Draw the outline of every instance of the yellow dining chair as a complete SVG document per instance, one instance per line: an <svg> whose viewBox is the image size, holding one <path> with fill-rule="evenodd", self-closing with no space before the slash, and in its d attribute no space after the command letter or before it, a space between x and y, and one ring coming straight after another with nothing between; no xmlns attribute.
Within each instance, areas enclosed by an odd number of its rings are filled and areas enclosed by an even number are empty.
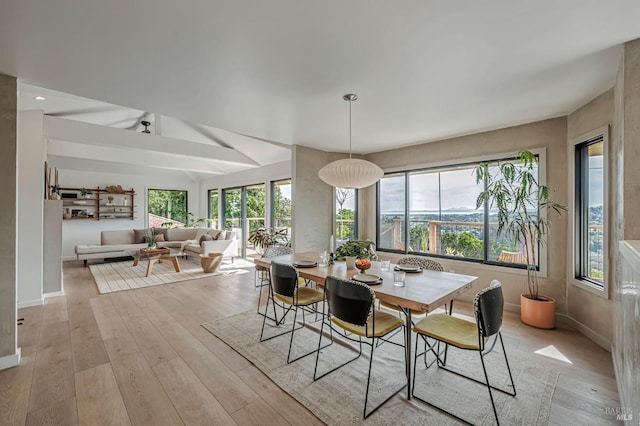
<svg viewBox="0 0 640 426"><path fill-rule="evenodd" d="M426 356L428 351L435 355L438 367L476 382L487 386L495 418L499 425L499 421L492 390L493 389L512 396L516 396L516 391L501 333L504 302L501 283L494 280L489 287L478 292L474 300L475 323L470 321L445 314L432 314L421 320L412 328L417 335L415 353L412 392L412 396L421 401L464 422L468 421L441 407L435 405L416 395L415 382L418 356ZM470 350L478 352L484 373L484 381L471 377L450 369L446 367L448 349L449 345L464 350ZM510 378L512 391L495 387L490 384L485 363L485 356L493 350L499 339L501 345L506 367ZM440 352L435 345L428 344L427 337L446 344L444 353ZM418 345L421 339L424 343L424 352L418 353Z"/></svg>

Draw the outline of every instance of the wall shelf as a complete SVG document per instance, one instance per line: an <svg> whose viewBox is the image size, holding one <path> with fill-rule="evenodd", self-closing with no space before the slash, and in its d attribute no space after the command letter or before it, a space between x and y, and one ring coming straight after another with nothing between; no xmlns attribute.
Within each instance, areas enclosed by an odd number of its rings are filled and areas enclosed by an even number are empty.
<svg viewBox="0 0 640 426"><path fill-rule="evenodd" d="M110 192L103 188L84 188L92 194L88 198L82 195L83 188L61 187L59 191L62 198L63 212L63 218L66 220L78 220L82 219L99 220L125 219L134 220L137 206L134 203L136 194L134 189L117 192ZM112 201L114 204L106 205ZM108 197L113 197L111 201Z"/></svg>

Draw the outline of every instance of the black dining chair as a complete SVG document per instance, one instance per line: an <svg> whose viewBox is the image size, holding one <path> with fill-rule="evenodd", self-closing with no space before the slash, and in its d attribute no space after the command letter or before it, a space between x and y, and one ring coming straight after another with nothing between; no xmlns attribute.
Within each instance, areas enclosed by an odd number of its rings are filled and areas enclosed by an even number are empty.
<svg viewBox="0 0 640 426"><path fill-rule="evenodd" d="M299 287L298 275L296 269L291 265L274 262L272 261L270 271L270 279L269 291L261 333L260 342L266 341L285 334L291 333L287 358L287 363L290 363L316 352L315 349L291 360L291 352L295 331L304 327L306 323L305 312L309 311L314 313L318 312L317 304L324 306L324 295L323 291L315 288L307 287ZM281 326L292 309L294 313L293 321L291 329L269 337L264 337L265 326L267 319L274 321L276 326ZM272 302L274 315L273 319L269 318L266 314L268 310L269 302ZM296 327L297 316L300 309L302 312L302 325ZM276 307L280 307L283 312L282 316L278 318ZM316 305L314 309L310 309L312 305Z"/></svg>
<svg viewBox="0 0 640 426"><path fill-rule="evenodd" d="M474 300L475 323L470 321L445 314L432 314L421 320L413 327L413 331L422 339L416 339L412 392L412 396L421 401L464 422L468 421L445 409L429 402L415 394L415 381L418 357L423 356L430 352L435 355L438 367L475 382L487 386L495 418L499 425L499 421L492 390L496 390L511 396L516 396L516 390L504 345L501 333L504 303L501 283L494 280L489 287L478 292ZM448 349L449 345L464 350L478 351L484 374L484 381L465 375L446 366ZM500 341L505 362L511 383L512 391L495 387L490 384L485 363L485 356L493 351L498 340ZM431 338L446 345L444 352L440 352L435 344L430 345L426 338ZM419 340L424 341L424 351L418 354L418 346Z"/></svg>
<svg viewBox="0 0 640 426"><path fill-rule="evenodd" d="M271 268L259 265L255 265L255 274L254 276L255 286L260 288L257 309L257 313L263 315L260 311L261 298L262 292L262 287L270 285L270 269ZM265 249L262 258L270 258L283 255L293 254L294 252L291 247L283 246L272 246ZM266 316L266 309L264 314Z"/></svg>
<svg viewBox="0 0 640 426"><path fill-rule="evenodd" d="M316 363L314 371L314 381L319 379L358 359L362 354L362 344L368 344L371 348L363 414L363 418L367 418L388 401L406 387L406 384L396 390L382 402L367 413L368 399L375 345L373 341L384 337L398 329L404 329L404 321L395 316L376 309L374 304L375 296L373 292L367 285L354 281L346 281L329 275L325 281L325 295L328 306L327 316L322 323L316 356ZM334 327L339 327L335 331L346 339L358 343L359 351L357 356L337 366L322 374L318 375L318 367L325 324L329 326L330 341L333 342L333 333ZM406 345L406 335L402 333L405 337L404 344L389 342L404 348ZM403 350L403 356L406 375L406 358ZM344 335L340 334L340 330L350 334Z"/></svg>

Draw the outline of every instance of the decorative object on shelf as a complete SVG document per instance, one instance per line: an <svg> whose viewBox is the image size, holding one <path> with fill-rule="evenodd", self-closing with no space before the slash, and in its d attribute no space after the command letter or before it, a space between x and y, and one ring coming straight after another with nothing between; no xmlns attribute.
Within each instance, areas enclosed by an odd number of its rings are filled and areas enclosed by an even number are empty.
<svg viewBox="0 0 640 426"><path fill-rule="evenodd" d="M125 197L123 200L123 206L128 206L128 198Z"/></svg>
<svg viewBox="0 0 640 426"><path fill-rule="evenodd" d="M538 169L538 157L530 151L521 151L516 161L501 162L497 167L483 162L475 169L477 182L487 182L485 190L480 193L477 199L477 208L488 204L489 209L497 208L497 236L504 235L517 241L522 248L522 255L527 267L527 280L528 294L520 295L535 302L530 304L521 302L521 320L526 324L541 328L555 328L555 299L539 294L539 283L537 273L538 247L546 242L545 238L550 230L550 222L545 211L554 211L559 215L568 209L564 206L551 200L549 187L539 184L534 171ZM539 321L541 314L529 314L526 308L532 305L538 305L552 313L547 321ZM549 302L553 302L553 309L548 309Z"/></svg>
<svg viewBox="0 0 640 426"><path fill-rule="evenodd" d="M106 192L111 193L124 194L125 192L121 185L110 185L105 187Z"/></svg>
<svg viewBox="0 0 640 426"><path fill-rule="evenodd" d="M115 198L111 195L110 194L107 198L107 203L104 205L109 206L115 206L114 199Z"/></svg>
<svg viewBox="0 0 640 426"><path fill-rule="evenodd" d="M141 131L141 133L149 134L151 133L149 129L147 128L152 124L148 121L144 120L139 123L144 126L144 130Z"/></svg>
<svg viewBox="0 0 640 426"><path fill-rule="evenodd" d="M63 219L71 219L72 215L71 213L71 209L69 208L65 208L63 215Z"/></svg>
<svg viewBox="0 0 640 426"><path fill-rule="evenodd" d="M93 191L84 187L83 186L80 190L82 197L87 198L91 198L93 194Z"/></svg>
<svg viewBox="0 0 640 426"><path fill-rule="evenodd" d="M376 165L366 160L352 158L352 102L358 99L356 94L346 94L342 98L349 102L349 158L334 161L326 165L319 170L318 175L324 182L334 187L353 189L357 189L367 187L381 179L384 173L382 169Z"/></svg>

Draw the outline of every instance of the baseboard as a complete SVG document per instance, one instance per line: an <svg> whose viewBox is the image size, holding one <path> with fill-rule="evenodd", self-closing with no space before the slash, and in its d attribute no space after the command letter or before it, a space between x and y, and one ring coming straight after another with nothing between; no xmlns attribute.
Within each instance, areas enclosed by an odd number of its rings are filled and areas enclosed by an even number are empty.
<svg viewBox="0 0 640 426"><path fill-rule="evenodd" d="M590 339L609 352L611 352L611 342L607 339L590 328L578 321L564 314L556 314L556 321L560 323L568 325L574 328Z"/></svg>
<svg viewBox="0 0 640 426"><path fill-rule="evenodd" d="M21 349L17 347L16 352L16 353L11 355L5 356L0 358L0 370L2 370L16 366L18 366L20 362L21 354Z"/></svg>
<svg viewBox="0 0 640 426"><path fill-rule="evenodd" d="M65 295L64 291L57 291L55 292L45 293L43 296L43 298L47 298L54 297L63 296Z"/></svg>
<svg viewBox="0 0 640 426"><path fill-rule="evenodd" d="M18 302L17 307L18 309L30 307L35 306L39 306L43 304L44 302L44 297L40 298L42 299L29 300L31 301Z"/></svg>

